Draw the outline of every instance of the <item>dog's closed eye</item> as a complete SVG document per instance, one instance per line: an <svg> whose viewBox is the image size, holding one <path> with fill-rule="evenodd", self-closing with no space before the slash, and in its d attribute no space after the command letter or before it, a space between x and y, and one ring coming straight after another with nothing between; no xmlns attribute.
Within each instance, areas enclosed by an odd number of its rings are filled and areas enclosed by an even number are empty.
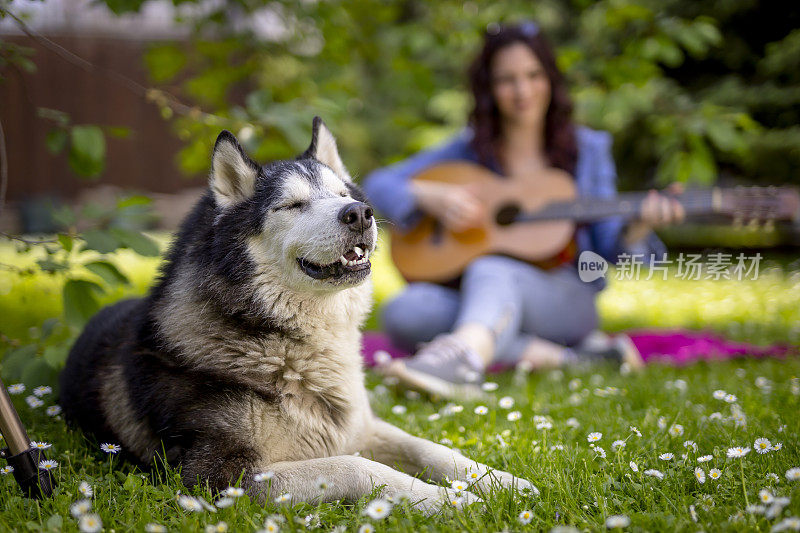
<svg viewBox="0 0 800 533"><path fill-rule="evenodd" d="M298 201L300 200L282 205L273 209L276 210L281 210L300 209L306 206L309 203L306 201Z"/></svg>

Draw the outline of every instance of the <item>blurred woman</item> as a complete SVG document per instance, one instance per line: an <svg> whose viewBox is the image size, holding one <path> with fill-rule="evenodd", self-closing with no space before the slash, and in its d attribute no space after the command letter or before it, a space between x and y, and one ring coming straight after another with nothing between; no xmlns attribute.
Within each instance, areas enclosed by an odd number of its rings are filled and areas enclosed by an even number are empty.
<svg viewBox="0 0 800 533"><path fill-rule="evenodd" d="M665 250L651 229L679 221L685 216L679 203L652 190L643 204L640 219L627 225L617 217L577 228L572 247L560 255L548 270L510 257L490 255L477 258L463 271L458 288L429 283L412 283L383 309L383 325L394 344L408 350L421 349L403 364L408 373L447 384L473 384L481 381L485 367L494 362L526 365L533 368L568 364L586 357L585 340L599 326L595 300L604 280L586 283L579 280L575 265L576 251L592 250L613 263L621 253L660 254ZM573 175L579 196L614 197L616 173L611 151L611 134L575 125L572 120L572 103L550 46L533 21L519 24L491 26L485 34L483 47L469 68L469 81L474 100L468 128L444 144L389 167L374 171L365 180L364 187L373 204L401 230L412 229L424 214L434 217L446 228L458 232L481 224L484 207L467 186L410 179L430 166L446 161L461 160L475 162L502 176L532 175L551 166ZM601 352L610 358L622 358L620 349Z"/></svg>

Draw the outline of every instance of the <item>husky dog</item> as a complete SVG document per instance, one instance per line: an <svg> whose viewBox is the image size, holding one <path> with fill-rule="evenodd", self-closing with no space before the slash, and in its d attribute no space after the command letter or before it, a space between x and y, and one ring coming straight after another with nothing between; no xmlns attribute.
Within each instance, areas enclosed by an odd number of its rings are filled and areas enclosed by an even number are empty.
<svg viewBox="0 0 800 533"><path fill-rule="evenodd" d="M429 513L456 496L452 490L411 477L420 474L436 482L448 479L470 479L483 491L498 486L535 490L529 482L473 461L444 446L411 435L375 417L369 407L362 366L360 328L371 306L370 257L376 246L377 224L362 192L354 185L338 154L335 139L319 118L314 118L311 145L298 159L260 166L249 158L233 135L224 130L215 141L208 191L183 222L158 281L147 297L111 305L93 317L73 347L61 378L61 402L67 418L102 441L118 442L133 459L147 466L158 454L179 467L186 486L204 482L217 491L237 482L259 501L288 492L295 501L356 500L382 485L387 496L405 494L420 508ZM461 491L465 504L477 500L477 495ZM326 478L331 485L322 493L316 480ZM269 471L274 475L267 484L256 474Z"/></svg>

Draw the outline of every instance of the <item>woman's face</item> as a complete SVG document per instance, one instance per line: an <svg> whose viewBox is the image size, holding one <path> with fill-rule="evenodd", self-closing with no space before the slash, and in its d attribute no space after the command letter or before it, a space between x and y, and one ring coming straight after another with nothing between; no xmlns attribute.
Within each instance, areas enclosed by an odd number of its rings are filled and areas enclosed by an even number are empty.
<svg viewBox="0 0 800 533"><path fill-rule="evenodd" d="M491 63L492 91L495 102L503 120L519 124L531 125L542 124L550 103L551 93L550 83L543 66L530 47L523 43L517 42L497 50Z"/></svg>

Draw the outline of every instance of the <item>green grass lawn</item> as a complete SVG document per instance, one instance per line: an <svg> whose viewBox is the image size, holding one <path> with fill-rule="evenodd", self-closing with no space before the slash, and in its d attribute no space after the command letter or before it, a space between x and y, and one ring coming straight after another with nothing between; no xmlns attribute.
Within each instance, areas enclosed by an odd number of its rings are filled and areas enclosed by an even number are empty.
<svg viewBox="0 0 800 533"><path fill-rule="evenodd" d="M443 509L440 515L429 518L399 502L385 519L372 519L363 512L376 493L354 504L257 504L242 495L229 507L191 512L179 506L177 494L191 494L213 504L221 497L200 489L189 491L181 485L177 471L146 473L120 463L45 411L56 402L53 394L43 395L44 405L32 408L25 401L34 384L13 399L32 439L52 444L47 455L59 463L53 471L58 484L54 497L40 502L22 499L10 475L0 475L0 531L77 531L78 525L69 508L82 497L79 486L84 482L92 486L91 504L107 531L143 531L148 523L164 525L169 531L203 531L210 525L236 532L263 529L268 518L284 531L342 528L354 532L367 523L377 531L443 530L458 531L546 530L565 524L583 530L604 530L609 516L625 515L631 531L768 531L787 517L800 516L800 480L790 480L792 469L800 465L800 360L740 360L675 368L652 364L639 374L621 375L616 368L568 369L531 375L504 374L489 377L500 385L485 401L453 405L386 387L373 373L368 379L376 414L416 435L454 446L472 458L532 480L541 492L535 497L500 491L484 495L485 504L462 509ZM741 340L798 343L800 336L800 273L797 266L776 260L763 266L758 281L612 281L599 302L605 329L669 327L710 328ZM43 319L60 315L60 279L40 276L24 278L0 272L0 313L4 335L11 341L32 335ZM108 300L145 291L158 262L122 254L114 262L133 279L132 287L107 296ZM381 302L402 286L384 254L375 258L376 297ZM738 446L753 448L760 437L781 448L762 454L751 451L742 458L727 458L727 449ZM27 262L0 247L1 263ZM502 397L513 398L513 408L500 408ZM518 516L530 510L531 522L523 525ZM716 389L736 396L716 400ZM603 433L598 441L588 442L589 433ZM703 469L705 483L696 478L696 468ZM486 414L475 414L478 405L486 406ZM657 469L664 478L645 474ZM722 473L712 480L712 468ZM673 459L658 458L668 452Z"/></svg>

